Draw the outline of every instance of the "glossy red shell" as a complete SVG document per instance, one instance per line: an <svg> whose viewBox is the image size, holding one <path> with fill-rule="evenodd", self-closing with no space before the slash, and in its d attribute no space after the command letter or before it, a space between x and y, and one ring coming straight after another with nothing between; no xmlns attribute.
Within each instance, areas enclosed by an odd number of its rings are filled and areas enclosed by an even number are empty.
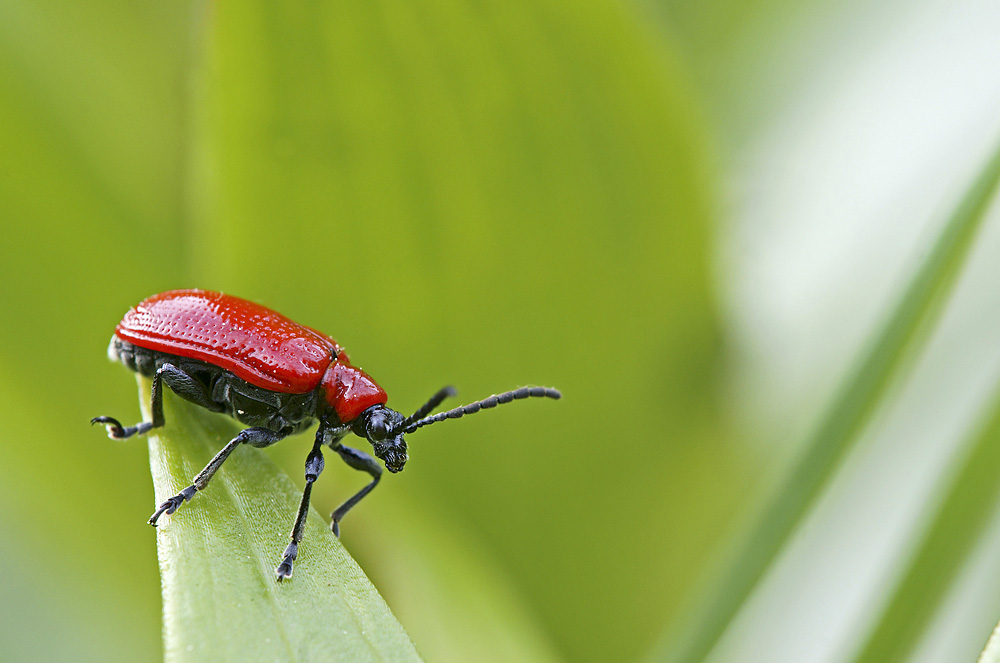
<svg viewBox="0 0 1000 663"><path fill-rule="evenodd" d="M334 362L326 372L322 381L328 403L333 407L342 421L351 421L373 404L383 404L387 402L387 395L378 384L360 369L346 363Z"/></svg>
<svg viewBox="0 0 1000 663"><path fill-rule="evenodd" d="M115 332L122 339L141 347L189 358L202 360L226 369L255 386L285 393L304 393L315 389L333 358L342 350L331 339L262 306L233 296L198 290L176 290L152 296L131 309L117 326Z"/></svg>
<svg viewBox="0 0 1000 663"><path fill-rule="evenodd" d="M203 290L175 290L152 296L128 311L116 328L115 334L124 341L152 350L203 361L221 367L253 385L276 392L297 394L310 392L323 384L325 398L342 422L350 422L371 405L387 403L387 395L367 374L352 365L342 347L331 337L299 324L268 308L233 296Z"/></svg>

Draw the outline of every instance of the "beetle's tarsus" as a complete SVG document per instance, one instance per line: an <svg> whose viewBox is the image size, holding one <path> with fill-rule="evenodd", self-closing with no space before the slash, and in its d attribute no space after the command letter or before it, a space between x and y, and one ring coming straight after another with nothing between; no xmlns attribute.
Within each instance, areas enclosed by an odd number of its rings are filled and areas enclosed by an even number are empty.
<svg viewBox="0 0 1000 663"><path fill-rule="evenodd" d="M159 518L163 513L167 511L170 506L170 500L160 505L147 521L149 524L155 527L157 526L157 522Z"/></svg>
<svg viewBox="0 0 1000 663"><path fill-rule="evenodd" d="M108 436L113 439L123 439L126 437L125 430L119 421L111 417L103 416L91 418L91 424L93 425L99 423L104 424L108 433Z"/></svg>
<svg viewBox="0 0 1000 663"><path fill-rule="evenodd" d="M280 582L287 578L291 578L293 573L293 563L297 556L297 543L293 542L286 547L282 561L276 569L277 580Z"/></svg>
<svg viewBox="0 0 1000 663"><path fill-rule="evenodd" d="M335 520L331 522L331 530L338 539L340 536L340 530L339 521Z"/></svg>
<svg viewBox="0 0 1000 663"><path fill-rule="evenodd" d="M149 524L155 527L160 516L164 514L171 515L185 502L191 500L197 491L196 487L192 485L186 488L176 495L163 502L148 520Z"/></svg>
<svg viewBox="0 0 1000 663"><path fill-rule="evenodd" d="M91 421L92 425L99 423L104 424L110 438L118 440L125 439L137 434L145 434L155 426L150 422L144 422L125 428L118 420L111 417L103 416L92 418Z"/></svg>

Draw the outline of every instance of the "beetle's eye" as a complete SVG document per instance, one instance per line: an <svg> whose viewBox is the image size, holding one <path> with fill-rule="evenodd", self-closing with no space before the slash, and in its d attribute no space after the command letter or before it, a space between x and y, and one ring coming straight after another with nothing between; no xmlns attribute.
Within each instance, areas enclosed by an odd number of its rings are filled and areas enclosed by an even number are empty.
<svg viewBox="0 0 1000 663"><path fill-rule="evenodd" d="M388 432L385 421L380 417L374 417L370 422L368 428L369 438L373 441L384 441L388 435Z"/></svg>

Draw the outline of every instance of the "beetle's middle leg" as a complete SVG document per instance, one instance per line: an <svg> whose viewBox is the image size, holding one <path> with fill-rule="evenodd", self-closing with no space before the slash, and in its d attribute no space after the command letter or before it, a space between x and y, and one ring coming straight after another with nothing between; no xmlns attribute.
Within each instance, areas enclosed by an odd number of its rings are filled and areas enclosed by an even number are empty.
<svg viewBox="0 0 1000 663"><path fill-rule="evenodd" d="M284 551L282 561L276 569L277 580L279 581L292 576L293 564L298 554L298 545L303 538L305 524L308 513L312 486L324 468L325 464L321 449L323 445L323 432L322 427L317 433L317 438L305 464L305 478L306 482L302 498L291 534L291 541Z"/></svg>
<svg viewBox="0 0 1000 663"><path fill-rule="evenodd" d="M254 427L243 430L210 460L203 470L193 479L193 483L176 495L163 502L148 520L149 524L156 526L158 518L165 513L169 515L174 513L184 502L191 500L197 491L204 489L222 464L236 448L242 444L249 444L255 447L267 447L286 437L287 433L272 431L266 428Z"/></svg>

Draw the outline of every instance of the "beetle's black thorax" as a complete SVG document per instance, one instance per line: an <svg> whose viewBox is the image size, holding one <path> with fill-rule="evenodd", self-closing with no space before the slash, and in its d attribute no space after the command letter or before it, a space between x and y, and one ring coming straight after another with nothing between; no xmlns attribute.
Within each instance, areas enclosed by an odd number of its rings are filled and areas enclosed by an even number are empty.
<svg viewBox="0 0 1000 663"><path fill-rule="evenodd" d="M181 397L210 410L228 414L245 425L263 427L286 435L306 430L316 419L325 418L336 424L336 416L324 399L321 387L303 394L289 394L258 387L249 383L227 370L207 362L140 347L113 336L108 355L146 377L152 377L163 364L172 364L190 378L190 384L170 384L171 389Z"/></svg>

